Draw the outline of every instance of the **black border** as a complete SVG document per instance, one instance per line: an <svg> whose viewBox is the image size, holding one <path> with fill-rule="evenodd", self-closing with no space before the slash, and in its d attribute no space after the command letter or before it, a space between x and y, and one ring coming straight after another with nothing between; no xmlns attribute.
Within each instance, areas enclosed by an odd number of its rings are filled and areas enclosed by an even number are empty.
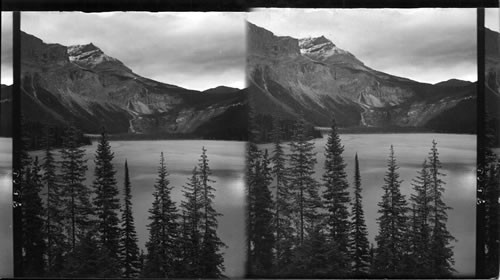
<svg viewBox="0 0 500 280"><path fill-rule="evenodd" d="M445 7L449 8L456 7L469 8L492 7L498 7L499 3L497 0L386 0L271 0L162 0L47 0L2 0L1 7L3 11L83 11L87 12L122 11L237 11L249 11L253 8L266 7L315 8L420 8Z"/></svg>
<svg viewBox="0 0 500 280"><path fill-rule="evenodd" d="M13 170L20 166L19 148L19 140L21 136L20 125L20 26L20 11L80 11L89 12L122 11L218 11L249 12L254 7L281 7L304 8L413 8L442 7L451 8L455 7L470 8L477 8L477 73L478 77L477 86L477 167L484 163L484 155L482 151L485 144L484 134L485 130L485 104L484 93L485 71L485 46L484 7L498 8L499 2L495 0L484 0L480 1L468 0L415 0L411 1L389 0L376 1L372 0L334 0L330 1L318 0L302 1L282 0L223 0L219 1L205 0L126 0L122 1L106 0L47 0L2 0L1 11L13 11L13 85L12 122ZM476 276L481 275L487 277L498 277L498 275L485 276L481 274L481 268L478 264L485 260L478 259L478 252L484 240L480 233L483 226L478 218L485 212L481 204L476 207ZM19 225L19 208L13 208L13 221L14 233ZM16 255L16 245L22 240L19 234L14 234L14 255ZM14 269L14 275L20 276L21 271ZM16 185L16 176L14 172L13 178Z"/></svg>
<svg viewBox="0 0 500 280"><path fill-rule="evenodd" d="M153 12L160 11L246 11L248 6L246 0L219 0L221 1L209 0L204 1L196 0L124 0L120 1L114 0L51 0L2 0L2 10L40 11L76 11L93 12L116 11L149 11Z"/></svg>
<svg viewBox="0 0 500 280"><path fill-rule="evenodd" d="M19 173L16 172L21 165L21 161L20 152L22 148L19 141L15 141L22 137L20 128L21 120L19 117L21 115L20 96L20 79L21 75L20 46L20 12L13 12L13 74L12 97L12 150L13 148L12 166L13 174L12 172L13 184L12 188L13 192L13 202L15 202L15 196L14 191L20 187L19 182ZM22 226L21 222L22 216L21 208L14 205L13 212L13 263L14 269L13 271L14 275L22 275L22 261L18 264L14 261L22 259L19 257L22 253L21 246L23 238L21 234L16 234Z"/></svg>

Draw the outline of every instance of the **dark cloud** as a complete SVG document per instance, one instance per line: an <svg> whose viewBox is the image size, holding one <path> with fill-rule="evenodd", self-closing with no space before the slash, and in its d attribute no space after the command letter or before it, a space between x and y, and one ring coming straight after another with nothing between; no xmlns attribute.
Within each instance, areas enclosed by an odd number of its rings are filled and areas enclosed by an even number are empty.
<svg viewBox="0 0 500 280"><path fill-rule="evenodd" d="M138 74L164 82L192 89L204 89L221 85L235 86L240 88L244 87L245 51L245 40L244 13L94 13L90 14L78 13L43 13L22 13L21 29L40 38L46 42L66 45L94 43L107 54L120 60Z"/></svg>
<svg viewBox="0 0 500 280"><path fill-rule="evenodd" d="M12 12L2 12L1 29L1 83L9 85L12 84L13 80L13 34L12 30L13 28L12 24L13 24Z"/></svg>
<svg viewBox="0 0 500 280"><path fill-rule="evenodd" d="M331 40L339 47L352 53L368 66L377 70L395 75L409 78L419 81L433 83L455 78L473 81L477 80L476 51L476 9L320 9L301 10L297 9L259 9L248 15L249 21L268 29L278 35L286 35L298 38L323 35Z"/></svg>

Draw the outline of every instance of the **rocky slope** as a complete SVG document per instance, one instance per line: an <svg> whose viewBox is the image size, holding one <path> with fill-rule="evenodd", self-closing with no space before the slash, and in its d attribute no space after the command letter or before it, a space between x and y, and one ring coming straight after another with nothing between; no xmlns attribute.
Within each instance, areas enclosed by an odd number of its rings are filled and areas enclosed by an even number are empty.
<svg viewBox="0 0 500 280"><path fill-rule="evenodd" d="M452 80L434 85L416 82L405 78L393 76L370 68L349 52L338 47L325 37L297 39L285 36L275 36L272 32L248 22L247 71L248 75L250 100L257 113L278 115L284 118L295 118L302 116L311 123L318 126L328 126L333 113L341 127L421 127L437 130L448 130L460 132L475 132L475 117L476 84L464 81ZM466 122L456 123L454 118L457 106L466 110L460 113L466 117Z"/></svg>
<svg viewBox="0 0 500 280"><path fill-rule="evenodd" d="M57 44L47 44L34 36L21 31L21 72L22 110L27 119L50 123L74 123L88 133L98 133L103 125L111 133L157 134L180 134L199 135L198 130L214 121L220 122L220 119L234 118L235 107L241 109L239 114L243 114L247 96L241 90L221 87L205 92L195 91L141 77L117 59L109 56L92 43L86 45L64 46ZM239 123L245 130L246 122ZM241 137L229 135L223 138Z"/></svg>
<svg viewBox="0 0 500 280"><path fill-rule="evenodd" d="M492 91L491 93L500 93L500 49L499 45L500 35L498 32L485 28L485 68L486 80L488 89Z"/></svg>

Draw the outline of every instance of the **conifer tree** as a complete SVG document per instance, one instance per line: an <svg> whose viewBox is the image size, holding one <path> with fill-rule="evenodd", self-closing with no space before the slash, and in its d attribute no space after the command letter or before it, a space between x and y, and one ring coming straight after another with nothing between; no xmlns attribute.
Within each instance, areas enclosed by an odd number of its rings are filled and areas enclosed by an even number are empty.
<svg viewBox="0 0 500 280"><path fill-rule="evenodd" d="M294 206L293 213L295 220L295 226L298 232L296 238L298 246L303 243L308 230L313 228L313 224L317 223L317 211L321 206L321 200L318 192L319 184L313 177L316 161L313 142L309 141L304 121L299 120L295 129L293 140L290 144L289 168L290 186L293 193L293 198L292 205Z"/></svg>
<svg viewBox="0 0 500 280"><path fill-rule="evenodd" d="M76 127L70 126L66 134L61 151L61 176L63 188L61 193L65 206L65 220L66 230L69 241L69 245L72 251L74 249L79 238L85 236L92 226L90 216L93 212L90 200L90 191L88 187L82 183L85 181L85 174L87 170L85 155L85 150L79 147L78 141L80 132Z"/></svg>
<svg viewBox="0 0 500 280"><path fill-rule="evenodd" d="M181 225L180 238L179 243L181 247L179 262L177 266L179 271L178 277L181 278L191 277L192 273L190 272L192 269L192 265L190 262L191 242L189 233L190 227L188 223L188 216L185 210L182 210L181 219Z"/></svg>
<svg viewBox="0 0 500 280"><path fill-rule="evenodd" d="M160 195L156 189L153 194L154 199L153 201L152 208L147 211L151 214L148 218L151 222L147 226L149 230L149 238L146 244L147 253L144 258L144 264L141 273L141 278L155 278L166 277L163 271L163 259L161 250L159 246L161 242L161 224L162 220L161 218L160 199Z"/></svg>
<svg viewBox="0 0 500 280"><path fill-rule="evenodd" d="M255 215L254 238L252 241L252 264L253 276L268 276L272 274L274 240L272 219L273 217L273 205L269 188L272 179L270 176L270 169L267 151L266 149L261 163L257 161L254 174L255 178L254 184L255 192Z"/></svg>
<svg viewBox="0 0 500 280"><path fill-rule="evenodd" d="M483 172L486 174L485 179L482 183L485 187L484 189L485 217L486 222L485 227L484 240L486 256L486 263L487 265L483 275L487 275L489 276L498 274L498 266L494 265L499 263L499 254L500 236L499 232L500 210L499 204L500 196L500 162L494 154L486 155L486 167Z"/></svg>
<svg viewBox="0 0 500 280"><path fill-rule="evenodd" d="M225 244L221 241L216 232L218 225L217 217L221 215L213 208L213 203L215 188L210 184L216 182L210 178L211 172L208 163L209 161L207 156L205 147L202 147L202 154L199 160L198 168L199 170L199 178L203 194L203 198L202 202L203 208L202 212L203 217L202 224L202 234L203 234L201 246L200 262L201 274L206 278L219 278L223 277L224 267L224 261L221 249L225 247Z"/></svg>
<svg viewBox="0 0 500 280"><path fill-rule="evenodd" d="M246 260L245 264L247 276L252 278L253 268L253 249L252 245L255 238L255 217L255 197L254 193L255 173L255 164L261 158L261 153L256 144L259 138L260 132L256 120L254 108L250 104L248 115L248 140L246 150L246 162L245 179L246 205L245 209L246 223Z"/></svg>
<svg viewBox="0 0 500 280"><path fill-rule="evenodd" d="M341 143L338 133L335 120L333 118L331 129L325 149L325 159L323 180L325 189L323 196L324 206L328 212L325 223L328 227L330 241L337 244L339 250L333 253L339 255L335 258L340 262L334 265L339 268L333 273L338 274L345 273L350 270L349 233L350 227L348 206L350 202L347 177L345 170L346 165L342 157L344 149Z"/></svg>
<svg viewBox="0 0 500 280"><path fill-rule="evenodd" d="M183 241L185 245L185 249L183 255L183 261L185 264L185 271L186 277L199 278L204 276L201 274L200 263L201 241L202 237L201 229L202 229L203 192L200 182L197 168L195 167L192 172L192 175L188 182L184 187L183 191L185 199L181 205L185 217L184 236Z"/></svg>
<svg viewBox="0 0 500 280"><path fill-rule="evenodd" d="M375 249L373 243L370 243L370 249L369 253L370 257L370 270L369 268L370 274L374 275L374 273L376 270L374 266L375 266Z"/></svg>
<svg viewBox="0 0 500 280"><path fill-rule="evenodd" d="M409 215L407 220L407 224L406 241L403 248L403 257L401 265L402 269L407 275L411 275L413 277L417 276L421 276L425 273L417 265L417 257L416 253L418 245L417 242L418 236L417 232L418 228L417 222L415 205L413 204L409 210Z"/></svg>
<svg viewBox="0 0 500 280"><path fill-rule="evenodd" d="M256 176L255 171L255 167L261 156L261 153L258 148L256 144L250 139L247 146L246 167L245 179L246 179L247 204L246 211L246 230L247 234L246 239L246 243L247 251L246 270L250 277L253 272L253 265L252 261L254 260L253 255L254 255L252 243L253 244L256 237L255 230L255 206L256 202L255 193Z"/></svg>
<svg viewBox="0 0 500 280"><path fill-rule="evenodd" d="M140 260L139 249L137 244L138 240L132 212L131 191L131 186L127 161L125 161L124 197L124 201L122 213L122 224L120 242L120 252L122 264L122 278L136 278L139 276L140 268Z"/></svg>
<svg viewBox="0 0 500 280"><path fill-rule="evenodd" d="M492 149L497 146L498 127L495 125L495 121L490 114L490 110L495 106L487 106L485 114L485 134L482 143L478 141L478 152L477 181L476 194L477 202L476 211L477 215L476 236L476 278L490 278L498 275L499 271L499 255L500 249L499 218L500 212L499 208L500 194L500 162L498 157ZM493 84L489 83L490 88L495 88L496 81L495 77L488 77Z"/></svg>
<svg viewBox="0 0 500 280"><path fill-rule="evenodd" d="M399 168L396 163L393 146L391 145L388 163L388 170L384 179L385 183L383 187L384 193L382 197L382 201L378 203L380 216L377 220L379 224L379 232L375 239L377 243L377 247L375 259L375 272L378 276L389 277L402 276L406 273L403 269L404 252L407 233L407 203L400 191L401 180L399 180L399 174L397 171Z"/></svg>
<svg viewBox="0 0 500 280"><path fill-rule="evenodd" d="M114 156L105 132L103 131L97 146L95 161L95 167L94 174L95 178L93 183L94 191L96 195L93 201L97 218L97 230L100 240L100 245L108 250L111 257L118 261L119 257L119 247L120 231L118 213L120 207L118 195L119 195L115 176L116 172L112 163ZM120 274L117 267L117 274Z"/></svg>
<svg viewBox="0 0 500 280"><path fill-rule="evenodd" d="M350 247L352 251L352 277L360 277L368 275L370 267L370 246L368 240L368 234L364 216L362 200L361 176L360 174L358 157L357 152L355 156L354 195L354 199L352 207L352 218Z"/></svg>
<svg viewBox="0 0 500 280"><path fill-rule="evenodd" d="M421 172L420 170L417 176L413 181L414 194L412 194L410 200L413 206L412 217L412 229L409 235L409 240L412 245L411 252L412 258L415 263L414 265L416 269L412 272L416 276L434 276L430 272L430 257L429 252L431 251L430 242L430 237L431 231L429 223L431 208L430 176L428 162L424 161Z"/></svg>
<svg viewBox="0 0 500 280"><path fill-rule="evenodd" d="M24 261L24 275L28 277L40 276L44 274L45 261L44 258L46 247L44 233L44 220L43 215L44 211L42 201L40 197L40 193L43 186L41 174L41 168L38 161L38 157L35 157L33 164L26 170L26 184L23 191L23 202L22 206L23 212L23 225L24 243L23 247L24 255L23 259Z"/></svg>
<svg viewBox="0 0 500 280"><path fill-rule="evenodd" d="M440 178L446 175L439 170L442 168L439 158L439 153L437 149L437 143L433 140L431 150L428 157L430 178L431 202L432 208L430 218L430 222L432 230L430 245L432 249L430 258L431 262L431 274L435 277L449 277L454 270L453 266L454 262L453 255L453 251L450 242L455 241L455 239L449 232L446 227L447 217L447 211L452 207L448 207L443 200L442 196L444 192L444 186L445 182Z"/></svg>
<svg viewBox="0 0 500 280"><path fill-rule="evenodd" d="M61 270L63 266L63 255L67 247L66 240L67 238L64 234L64 225L63 223L64 215L62 215L64 206L61 193L62 192L58 174L56 172L57 167L51 145L49 128L47 130L45 155L43 165L42 165L44 172L42 180L47 190L46 219L45 225L47 244L47 276L56 276Z"/></svg>
<svg viewBox="0 0 500 280"><path fill-rule="evenodd" d="M281 141L282 137L282 130L280 124L279 118L276 118L272 134L274 147L271 158L272 168L271 174L274 176L276 182L274 186L275 188L275 203L274 218L275 240L276 255L275 260L276 273L279 275L281 270L288 266L291 262L291 253L293 234L293 230L291 226L291 208L290 203L292 199L290 191L287 184L286 161L283 145Z"/></svg>
<svg viewBox="0 0 500 280"><path fill-rule="evenodd" d="M145 277L167 277L169 278L176 277L179 272L176 265L180 256L180 248L178 243L179 233L178 215L177 208L171 198L171 192L172 188L169 181L164 156L162 151L160 159L160 165L158 169L158 178L155 185L154 200L152 208L149 210L150 214L149 220L152 220L148 226L150 231L150 237L146 245L148 252L145 267Z"/></svg>
<svg viewBox="0 0 500 280"><path fill-rule="evenodd" d="M14 141L13 152L13 218L14 236L13 240L14 262L14 277L23 277L25 270L23 266L24 264L23 247L25 243L23 239L25 230L23 222L24 221L23 214L23 193L26 188L26 182L28 177L26 173L31 163L31 159L27 152L27 145L26 143L27 139L25 135L25 124L23 114L21 114L19 118L19 133L17 141Z"/></svg>
<svg viewBox="0 0 500 280"><path fill-rule="evenodd" d="M143 250L141 248L140 253L140 275L143 275L144 268L145 266L145 262L146 256Z"/></svg>

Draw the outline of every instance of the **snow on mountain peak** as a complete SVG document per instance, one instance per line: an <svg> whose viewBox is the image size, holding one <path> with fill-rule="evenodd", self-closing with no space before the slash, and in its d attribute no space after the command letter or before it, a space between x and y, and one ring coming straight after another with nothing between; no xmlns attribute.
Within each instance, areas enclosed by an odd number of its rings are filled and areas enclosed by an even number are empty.
<svg viewBox="0 0 500 280"><path fill-rule="evenodd" d="M102 53L102 50L101 50L92 43L88 43L90 44L80 45L75 45L69 46L67 47L67 51L69 56L78 56L85 53L95 52L99 52Z"/></svg>
<svg viewBox="0 0 500 280"><path fill-rule="evenodd" d="M315 57L325 59L329 57L334 55L345 54L351 54L344 50L339 48L332 42L328 39L323 36L318 37L311 37L307 38L299 39L299 45L301 54L312 55Z"/></svg>
<svg viewBox="0 0 500 280"><path fill-rule="evenodd" d="M299 40L299 47L302 49L308 49L315 46L322 46L329 45L336 46L332 42L323 36L319 36L321 37L311 37L300 39Z"/></svg>
<svg viewBox="0 0 500 280"><path fill-rule="evenodd" d="M77 65L93 68L103 64L103 63L110 62L116 66L116 67L123 68L128 72L130 72L130 69L123 65L124 64L117 59L107 55L99 48L92 43L82 45L73 45L67 47L67 52L70 61L79 64Z"/></svg>

